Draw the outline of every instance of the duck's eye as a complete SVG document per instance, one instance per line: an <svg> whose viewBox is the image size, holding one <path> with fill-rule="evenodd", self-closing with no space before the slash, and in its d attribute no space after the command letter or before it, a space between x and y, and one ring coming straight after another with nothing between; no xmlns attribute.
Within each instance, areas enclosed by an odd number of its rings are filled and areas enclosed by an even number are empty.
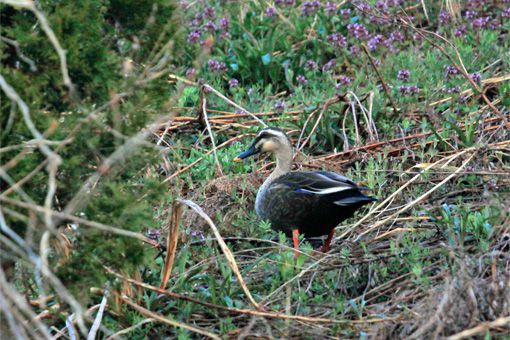
<svg viewBox="0 0 510 340"><path fill-rule="evenodd" d="M270 135L268 133L264 132L259 135L259 139L262 139L270 137Z"/></svg>

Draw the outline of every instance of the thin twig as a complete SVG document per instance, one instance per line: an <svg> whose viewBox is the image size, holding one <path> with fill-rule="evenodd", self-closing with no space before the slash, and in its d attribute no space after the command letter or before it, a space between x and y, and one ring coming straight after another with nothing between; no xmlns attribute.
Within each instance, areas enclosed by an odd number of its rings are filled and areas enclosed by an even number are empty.
<svg viewBox="0 0 510 340"><path fill-rule="evenodd" d="M331 105L340 101L344 98L343 97L338 96L338 95L330 99L324 104L322 109L310 133L307 137L305 141L299 146L298 151L301 151L306 145L307 144L317 128L324 114Z"/></svg>
<svg viewBox="0 0 510 340"><path fill-rule="evenodd" d="M179 233L179 226L182 214L182 206L180 203L174 202L172 206L171 216L170 216L168 228L167 247L166 251L167 251L160 288L164 289L165 288L172 271L178 239Z"/></svg>
<svg viewBox="0 0 510 340"><path fill-rule="evenodd" d="M111 335L107 338L104 340L110 340L117 339L121 338L121 336L130 332L148 323L153 322L156 320L152 318L146 318L138 323L129 327L119 331Z"/></svg>
<svg viewBox="0 0 510 340"><path fill-rule="evenodd" d="M457 340L472 337L477 334L483 333L490 329L500 327L504 327L510 325L510 315L505 317L500 317L493 321L487 322L483 322L476 326L472 328L463 331L448 337L447 340Z"/></svg>
<svg viewBox="0 0 510 340"><path fill-rule="evenodd" d="M84 219L76 216L61 212L54 211L50 210L49 213L46 208L41 206L36 205L23 202L6 197L0 196L0 201L40 213L48 213L63 220L69 220L81 224L96 228L97 229L109 232L115 234L135 238L147 243L152 244L143 234L131 231L116 227L114 227L101 223Z"/></svg>
<svg viewBox="0 0 510 340"><path fill-rule="evenodd" d="M109 293L108 289L105 289L102 300L92 326L91 327L87 337L87 340L95 340L97 331L100 327L103 315L106 305L108 299Z"/></svg>
<svg viewBox="0 0 510 340"><path fill-rule="evenodd" d="M12 1L14 0L2 0L2 2L6 3L14 7L19 7L24 8L32 12L37 18L41 27L46 34L48 38L52 44L54 48L57 53L60 60L61 72L63 77L63 81L71 93L75 92L73 86L67 66L66 52L61 46L58 39L53 31L50 26L46 17L43 12L39 9L34 1L24 0Z"/></svg>
<svg viewBox="0 0 510 340"><path fill-rule="evenodd" d="M211 141L211 143L213 147L213 154L217 168L218 175L221 176L223 175L222 169L217 155L216 149L216 145L214 136L212 132L207 113L207 100L205 94L205 89L203 86L201 89L201 103L202 101L201 113L205 122Z"/></svg>
<svg viewBox="0 0 510 340"><path fill-rule="evenodd" d="M213 151L214 149L206 152L204 156L197 158L195 161L181 169L175 172L164 180L163 181L164 184L177 176L190 169L197 164L204 160L205 156L210 155ZM245 134L237 136L236 136L226 141L219 145L218 145L216 149L220 149L234 142L247 136L249 134Z"/></svg>
<svg viewBox="0 0 510 340"><path fill-rule="evenodd" d="M169 318L153 312L133 302L128 298L124 296L118 296L121 300L136 310L141 314L145 316L163 323L165 323L174 327L183 328L195 333L199 334L204 335L213 339L221 340L221 338L215 334L203 329L192 326Z"/></svg>
<svg viewBox="0 0 510 340"><path fill-rule="evenodd" d="M244 113L248 114L249 115L255 120L265 127L267 127L267 125L265 122L255 115L242 107L229 99L222 94L211 86L207 84L204 84L203 87L209 90L228 103L235 107L239 109Z"/></svg>
<svg viewBox="0 0 510 340"><path fill-rule="evenodd" d="M35 72L37 71L37 67L34 61L26 56L22 51L21 51L19 43L16 41L3 36L0 36L0 40L1 40L10 45L13 46L19 58L27 64L28 64L31 72Z"/></svg>
<svg viewBox="0 0 510 340"><path fill-rule="evenodd" d="M362 232L356 237L355 241L357 241L363 236L382 225L386 223L391 219L396 217L402 213L408 210L427 197L432 193L438 189L451 179L457 176L469 163L477 153L476 149L461 166L454 172L432 188L411 202L407 204L402 208L387 218L383 220L376 223L366 230Z"/></svg>
<svg viewBox="0 0 510 340"><path fill-rule="evenodd" d="M241 309L213 304L202 300L194 299L188 296L158 288L158 287L131 279L115 272L110 269L106 268L108 272L130 283L140 287L154 291L167 296L179 299L212 308L225 311L233 314L258 316L263 317L279 319L288 319L303 322L341 324L354 324L375 323L391 321L393 318L375 318L360 320L332 319L328 318L310 317L298 315L289 315L281 313L270 312L250 309Z"/></svg>
<svg viewBox="0 0 510 340"><path fill-rule="evenodd" d="M48 211L51 209L52 203L56 190L56 174L59 166L62 162L61 157L47 146L46 143L36 143L41 152L45 155L48 160L48 171L49 175L48 182L48 190L45 199L45 206ZM25 123L32 134L37 140L44 140L43 136L37 129L31 118L28 106L19 96L13 88L7 83L2 75L0 75L0 86L6 95L17 104L24 118ZM45 214L45 220L47 228L53 228L53 222L48 214Z"/></svg>
<svg viewBox="0 0 510 340"><path fill-rule="evenodd" d="M178 199L177 201L190 207L197 213L208 223L212 230L232 270L235 274L238 280L241 287L251 304L257 309L262 310L263 308L255 301L250 292L241 274L236 261L233 255L223 239L216 226L209 216L204 212L202 208L190 200L186 200Z"/></svg>
<svg viewBox="0 0 510 340"><path fill-rule="evenodd" d="M481 96L482 98L493 111L495 113L506 123L509 121L507 117L493 105L493 104L488 98L485 93L468 74L464 66L459 52L455 45L451 42L437 33L422 29L417 28L411 23L399 17L400 22L406 26L409 27L416 32L423 38L442 53L461 74ZM433 40L428 38L424 33L426 33L438 38L443 41L449 44L454 51L461 66L459 66L452 56L447 53L443 47L435 43Z"/></svg>
<svg viewBox="0 0 510 340"><path fill-rule="evenodd" d="M365 45L366 44L361 44L363 50L367 56L379 79L380 80L384 90L393 108L395 114L396 113L398 112L398 109L391 95L390 90L386 83L382 77L370 53Z"/></svg>

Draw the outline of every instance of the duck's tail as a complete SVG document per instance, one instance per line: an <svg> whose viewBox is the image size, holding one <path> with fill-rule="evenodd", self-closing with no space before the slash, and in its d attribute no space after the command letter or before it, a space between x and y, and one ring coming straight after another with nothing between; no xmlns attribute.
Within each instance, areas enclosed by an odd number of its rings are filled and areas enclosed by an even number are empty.
<svg viewBox="0 0 510 340"><path fill-rule="evenodd" d="M336 205L341 206L358 206L360 207L367 204L372 202L377 201L377 199L373 197L367 196L360 192L361 191L356 191L352 192L352 190L347 197L347 195L343 197L339 198L332 202Z"/></svg>

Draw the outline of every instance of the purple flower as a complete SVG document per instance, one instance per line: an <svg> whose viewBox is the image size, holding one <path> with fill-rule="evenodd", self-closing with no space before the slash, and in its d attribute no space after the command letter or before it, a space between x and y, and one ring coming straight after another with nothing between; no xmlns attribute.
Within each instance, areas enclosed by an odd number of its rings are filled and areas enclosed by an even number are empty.
<svg viewBox="0 0 510 340"><path fill-rule="evenodd" d="M373 36L368 40L367 45L368 49L372 51L377 49L382 42L384 41L384 37L382 35L378 34L374 36Z"/></svg>
<svg viewBox="0 0 510 340"><path fill-rule="evenodd" d="M369 17L369 21L373 24L381 25L384 24L388 24L389 22L389 20L387 18L379 16L371 15Z"/></svg>
<svg viewBox="0 0 510 340"><path fill-rule="evenodd" d="M319 67L318 66L316 62L312 60L307 60L305 64L305 68L309 70L315 70Z"/></svg>
<svg viewBox="0 0 510 340"><path fill-rule="evenodd" d="M477 17L478 16L478 12L471 10L467 10L465 13L465 18L469 20L471 20Z"/></svg>
<svg viewBox="0 0 510 340"><path fill-rule="evenodd" d="M355 56L358 56L361 52L360 48L358 46L354 46L354 45L350 47L349 50L350 53Z"/></svg>
<svg viewBox="0 0 510 340"><path fill-rule="evenodd" d="M158 229L151 229L153 230L148 230L148 235L147 235L149 239L156 241L158 241L161 235L161 231Z"/></svg>
<svg viewBox="0 0 510 340"><path fill-rule="evenodd" d="M490 17L481 17L483 18L478 18L473 21L472 24L473 29L478 30L483 29L481 28L486 28L490 20Z"/></svg>
<svg viewBox="0 0 510 340"><path fill-rule="evenodd" d="M459 37L464 37L466 33L467 30L465 25L461 25L463 26L459 26L454 32L454 36Z"/></svg>
<svg viewBox="0 0 510 340"><path fill-rule="evenodd" d="M451 78L459 73L458 69L453 66L449 65L448 65L444 67L444 70L445 78Z"/></svg>
<svg viewBox="0 0 510 340"><path fill-rule="evenodd" d="M444 25L450 22L451 21L451 17L449 13L444 11L441 11L438 17L440 24Z"/></svg>
<svg viewBox="0 0 510 340"><path fill-rule="evenodd" d="M304 1L302 4L301 9L302 15L307 16L309 16L316 13L320 8L321 7L321 3L317 0L313 0L315 1Z"/></svg>
<svg viewBox="0 0 510 340"><path fill-rule="evenodd" d="M339 33L333 33L327 37L328 41L334 46L345 47L347 44L347 39Z"/></svg>
<svg viewBox="0 0 510 340"><path fill-rule="evenodd" d="M446 87L442 90L445 92L449 94L458 93L460 93L461 89L460 90L460 86L456 85L458 86L448 87Z"/></svg>
<svg viewBox="0 0 510 340"><path fill-rule="evenodd" d="M331 59L331 60L324 64L321 71L326 72L330 70L335 67L336 63L336 61L335 59Z"/></svg>
<svg viewBox="0 0 510 340"><path fill-rule="evenodd" d="M341 16L345 19L349 19L351 11L350 9L341 9L340 12Z"/></svg>
<svg viewBox="0 0 510 340"><path fill-rule="evenodd" d="M413 40L417 42L419 42L423 40L423 36L421 34L417 33L416 33L414 34L413 35Z"/></svg>
<svg viewBox="0 0 510 340"><path fill-rule="evenodd" d="M409 86L403 85L399 87L399 90L400 94L405 95L414 95L419 93L420 91L420 89L416 86L415 85Z"/></svg>
<svg viewBox="0 0 510 340"><path fill-rule="evenodd" d="M403 85L399 87L399 90L400 94L405 95L410 93L409 87L405 85Z"/></svg>
<svg viewBox="0 0 510 340"><path fill-rule="evenodd" d="M362 0L363 1L359 1L353 2L353 4L356 8L357 11L361 12L362 15L365 15L372 10L372 7L366 1Z"/></svg>
<svg viewBox="0 0 510 340"><path fill-rule="evenodd" d="M292 6L295 4L295 0L275 0L275 4L277 5L281 5Z"/></svg>
<svg viewBox="0 0 510 340"><path fill-rule="evenodd" d="M401 81L408 81L410 77L410 71L406 69L401 69L403 70L399 70L397 75L397 79Z"/></svg>
<svg viewBox="0 0 510 340"><path fill-rule="evenodd" d="M221 72L222 71L226 71L227 68L225 63L223 62L212 59L211 58L208 62L208 64L209 70L213 71L217 71Z"/></svg>
<svg viewBox="0 0 510 340"><path fill-rule="evenodd" d="M304 85L308 84L308 80L302 75L297 75L296 77L296 81L301 84Z"/></svg>
<svg viewBox="0 0 510 340"><path fill-rule="evenodd" d="M487 183L489 189L492 190L498 190L499 188L497 184L497 180L495 179L490 179Z"/></svg>
<svg viewBox="0 0 510 340"><path fill-rule="evenodd" d="M186 72L186 77L189 78L194 78L196 74L196 69L194 68L189 68Z"/></svg>
<svg viewBox="0 0 510 340"><path fill-rule="evenodd" d="M224 17L223 16L220 20L220 26L223 30L228 31L230 27L230 22L228 18Z"/></svg>
<svg viewBox="0 0 510 340"><path fill-rule="evenodd" d="M201 21L199 21L196 19L192 19L189 26L191 30L192 29L198 29L201 24Z"/></svg>
<svg viewBox="0 0 510 340"><path fill-rule="evenodd" d="M389 7L402 6L404 1L405 0L386 0L387 4Z"/></svg>
<svg viewBox="0 0 510 340"><path fill-rule="evenodd" d="M270 18L272 18L276 13L276 8L274 7L268 7L265 12L266 16Z"/></svg>
<svg viewBox="0 0 510 340"><path fill-rule="evenodd" d="M465 169L465 171L463 172L467 173L471 173L475 171L475 167L473 166L466 166Z"/></svg>
<svg viewBox="0 0 510 340"><path fill-rule="evenodd" d="M210 7L211 6L206 6L204 9L204 13L205 17L206 17L210 19L214 19L215 17L215 12L214 8Z"/></svg>
<svg viewBox="0 0 510 340"><path fill-rule="evenodd" d="M375 7L381 11L386 12L388 10L388 6L386 2L380 0L376 2Z"/></svg>
<svg viewBox="0 0 510 340"><path fill-rule="evenodd" d="M485 0L468 0L467 5L468 8L477 8L482 7L482 6L485 2Z"/></svg>
<svg viewBox="0 0 510 340"><path fill-rule="evenodd" d="M200 40L201 36L201 31L197 29L198 30L194 30L189 33L187 39L188 43L194 44L198 42Z"/></svg>
<svg viewBox="0 0 510 340"><path fill-rule="evenodd" d="M231 36L229 32L228 31L224 31L220 34L220 38L223 40L226 40L230 38Z"/></svg>
<svg viewBox="0 0 510 340"><path fill-rule="evenodd" d="M361 39L365 40L368 36L368 32L364 25L357 23L352 23L347 26L347 28L350 34L354 35L356 39Z"/></svg>
<svg viewBox="0 0 510 340"><path fill-rule="evenodd" d="M460 95L458 99L458 102L461 104L465 104L469 101L470 97L468 96L466 96Z"/></svg>
<svg viewBox="0 0 510 340"><path fill-rule="evenodd" d="M344 75L341 75L338 80L339 82L336 86L337 90L338 89L342 86L347 86L351 83L351 79L348 77Z"/></svg>
<svg viewBox="0 0 510 340"><path fill-rule="evenodd" d="M420 90L419 87L418 87L414 85L413 85L409 87L409 90L412 95L417 94L421 91Z"/></svg>
<svg viewBox="0 0 510 340"><path fill-rule="evenodd" d="M492 19L489 24L490 25L488 25L491 30L497 30L501 28L501 24L498 19Z"/></svg>
<svg viewBox="0 0 510 340"><path fill-rule="evenodd" d="M479 72L475 72L470 75L470 78L476 83L480 83L481 81L481 74Z"/></svg>
<svg viewBox="0 0 510 340"><path fill-rule="evenodd" d="M330 16L334 15L337 11L338 7L336 6L338 5L333 2L328 1L327 3L326 1L325 7L326 15Z"/></svg>
<svg viewBox="0 0 510 340"><path fill-rule="evenodd" d="M279 101L275 103L273 107L274 107L275 110L284 110L286 105L284 101Z"/></svg>
<svg viewBox="0 0 510 340"><path fill-rule="evenodd" d="M192 237L197 238L198 238L203 241L204 239L205 241L205 237L203 232L198 230L192 230L191 233L190 233Z"/></svg>
<svg viewBox="0 0 510 340"><path fill-rule="evenodd" d="M204 18L202 14L201 13L197 13L194 18L193 20L198 23L200 23L198 24L202 23Z"/></svg>
<svg viewBox="0 0 510 340"><path fill-rule="evenodd" d="M238 86L239 85L239 81L235 78L231 78L228 82L229 86L229 88L233 88Z"/></svg>
<svg viewBox="0 0 510 340"><path fill-rule="evenodd" d="M392 32L391 33L389 39L392 41L402 41L404 40L404 36L402 32L397 30Z"/></svg>
<svg viewBox="0 0 510 340"><path fill-rule="evenodd" d="M218 27L217 26L213 21L208 21L204 26L204 28L208 30L209 32L213 32L217 30Z"/></svg>
<svg viewBox="0 0 510 340"><path fill-rule="evenodd" d="M506 19L510 18L510 7L502 11L501 16L504 18L508 18Z"/></svg>

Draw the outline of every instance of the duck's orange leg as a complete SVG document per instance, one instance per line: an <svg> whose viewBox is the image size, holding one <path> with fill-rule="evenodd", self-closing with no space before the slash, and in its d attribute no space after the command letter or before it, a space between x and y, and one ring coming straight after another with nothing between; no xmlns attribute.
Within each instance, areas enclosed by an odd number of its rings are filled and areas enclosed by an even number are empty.
<svg viewBox="0 0 510 340"><path fill-rule="evenodd" d="M324 253L325 253L329 252L330 248L330 244L333 238L334 234L334 229L332 229L329 234L323 245L322 249L320 250Z"/></svg>
<svg viewBox="0 0 510 340"><path fill-rule="evenodd" d="M294 247L295 257L297 258L299 255L299 231L298 229L294 229L292 232L292 235Z"/></svg>

